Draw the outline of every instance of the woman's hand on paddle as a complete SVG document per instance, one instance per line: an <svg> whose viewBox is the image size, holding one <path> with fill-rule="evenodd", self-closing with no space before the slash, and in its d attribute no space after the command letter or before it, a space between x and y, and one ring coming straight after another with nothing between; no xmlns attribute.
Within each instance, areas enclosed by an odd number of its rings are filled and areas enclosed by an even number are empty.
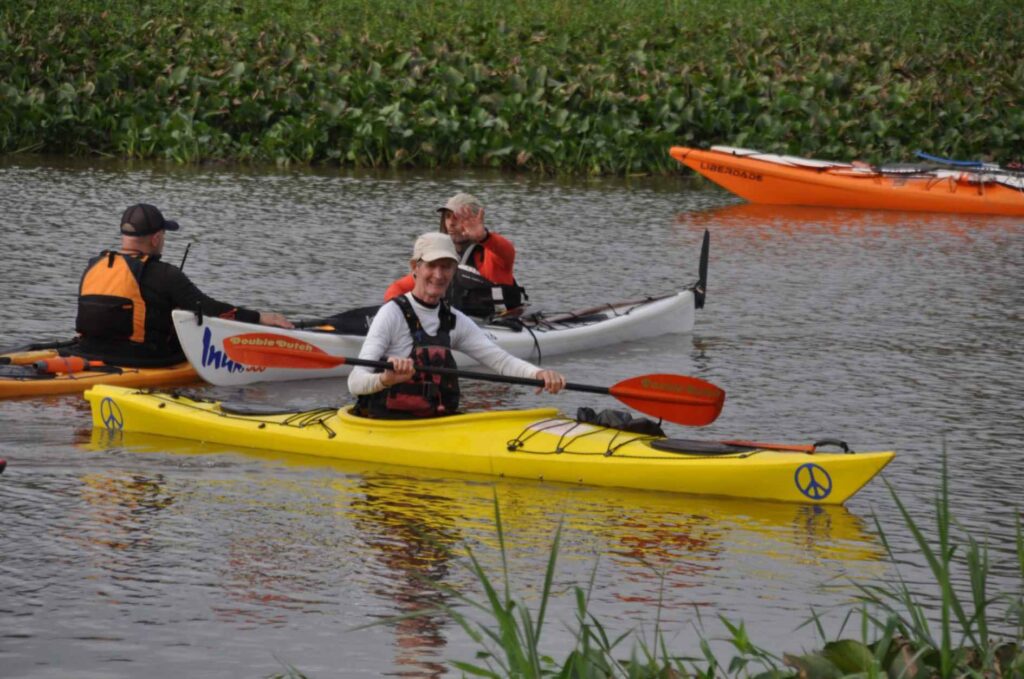
<svg viewBox="0 0 1024 679"><path fill-rule="evenodd" d="M259 323L265 325L274 326L289 329L294 328L294 324L287 320L284 315L274 312L260 312Z"/></svg>
<svg viewBox="0 0 1024 679"><path fill-rule="evenodd" d="M540 394L543 390L556 395L566 386L566 378L561 374L552 370L540 370L534 375L535 379L544 381L544 387L538 387L535 393Z"/></svg>
<svg viewBox="0 0 1024 679"><path fill-rule="evenodd" d="M415 372L413 359L406 357L392 357L387 359L393 368L383 371L381 378L381 382L385 387L389 387L410 380Z"/></svg>

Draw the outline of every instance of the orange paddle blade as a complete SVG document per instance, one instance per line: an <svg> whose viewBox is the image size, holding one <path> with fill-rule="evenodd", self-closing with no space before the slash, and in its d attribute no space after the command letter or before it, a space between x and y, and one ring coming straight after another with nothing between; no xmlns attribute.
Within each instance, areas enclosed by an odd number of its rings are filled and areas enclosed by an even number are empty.
<svg viewBox="0 0 1024 679"><path fill-rule="evenodd" d="M669 374L650 374L623 380L609 388L609 393L627 405L644 413L677 423L692 426L702 426L712 423L719 415L724 405L725 392L715 385L698 378Z"/></svg>
<svg viewBox="0 0 1024 679"><path fill-rule="evenodd" d="M302 340L275 333L246 333L232 336L224 340L224 350L226 355L235 362L248 365L266 366L278 368L298 368L302 369L331 367L344 364L345 358L328 354L318 347Z"/></svg>

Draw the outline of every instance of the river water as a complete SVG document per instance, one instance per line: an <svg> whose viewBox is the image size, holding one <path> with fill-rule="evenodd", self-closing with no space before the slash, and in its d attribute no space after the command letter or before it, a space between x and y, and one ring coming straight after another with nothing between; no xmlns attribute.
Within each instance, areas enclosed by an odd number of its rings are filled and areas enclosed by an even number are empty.
<svg viewBox="0 0 1024 679"><path fill-rule="evenodd" d="M536 308L565 309L677 290L695 281L702 231L712 232L708 304L698 315L695 333L546 360L578 382L605 384L650 371L690 374L715 382L729 394L721 418L699 435L801 442L837 436L859 450L896 449L896 461L841 509L762 503L501 480L305 458L151 436L112 441L91 431L87 405L77 396L0 402L0 455L10 463L0 480L0 673L4 677L265 676L292 666L311 676L454 675L449 660L472 660L478 647L446 615L429 615L386 626L366 626L423 607L457 603L436 584L482 597L462 555L467 544L499 585L503 580L494 506L500 505L511 590L535 611L553 537L562 525L559 563L542 646L560 660L576 624L572 585L590 586L590 609L612 635L635 629L650 643L657 624L674 652L696 653L699 625L708 638L728 636L717 615L744 622L754 642L781 654L819 646L812 626L799 627L816 610L830 634L838 631L857 582L891 582L899 575L924 596L934 595L934 580L900 516L895 495L932 538L943 451L949 456L951 505L960 527L989 545L994 592L1016 589L1014 534L1022 493L1024 219L759 207L685 179L569 181L474 173L376 175L172 167L22 159L0 165L0 228L6 257L0 272L0 345L72 334L77 283L88 256L115 244L120 211L133 202L153 202L184 227L168 237L167 260L178 262L191 242L185 270L206 292L224 301L308 318L378 301L388 282L402 274L415 235L436 228L435 207L454 191L470 191L487 203L487 225L513 238L518 250L517 274ZM206 389L213 395L306 407L347 401L343 380ZM578 392L551 397L504 385L464 384L469 399L480 404L615 407ZM885 530L899 564L888 560L875 521Z"/></svg>

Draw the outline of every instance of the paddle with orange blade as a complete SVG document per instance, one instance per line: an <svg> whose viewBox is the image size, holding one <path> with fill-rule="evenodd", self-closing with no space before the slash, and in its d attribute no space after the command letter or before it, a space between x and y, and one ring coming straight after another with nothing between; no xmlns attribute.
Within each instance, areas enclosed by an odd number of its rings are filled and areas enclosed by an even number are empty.
<svg viewBox="0 0 1024 679"><path fill-rule="evenodd" d="M711 423L718 417L724 404L725 392L718 387L698 378L668 374L653 374L626 379L610 387L571 383L564 385L569 390L611 395L623 403L646 414L682 425L701 426ZM318 347L298 339L274 333L248 333L224 339L224 351L229 358L237 363L278 368L311 369L348 365L384 369L392 367L388 362L336 356L327 353ZM433 373L454 375L461 378L533 386L544 386L543 380L514 377L433 366L415 366L419 370Z"/></svg>

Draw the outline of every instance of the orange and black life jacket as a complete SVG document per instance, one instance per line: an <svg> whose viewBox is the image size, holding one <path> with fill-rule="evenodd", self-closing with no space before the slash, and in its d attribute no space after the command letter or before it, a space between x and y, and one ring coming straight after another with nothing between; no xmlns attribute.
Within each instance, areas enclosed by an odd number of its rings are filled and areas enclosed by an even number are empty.
<svg viewBox="0 0 1024 679"><path fill-rule="evenodd" d="M381 419L423 418L454 414L458 409L460 397L458 381L455 376L416 371L411 380L394 385L377 393L360 396L357 401L356 412L364 416ZM451 333L455 325L455 317L447 303L441 300L439 311L440 324L436 335L430 336L425 331L408 299L402 295L391 300L400 307L414 342L410 355L416 364L450 368L457 367L451 349Z"/></svg>
<svg viewBox="0 0 1024 679"><path fill-rule="evenodd" d="M85 337L98 339L125 340L141 344L146 341L146 305L141 288L141 280L147 264L152 259L147 255L133 256L111 251L103 251L100 255L91 259L80 283L76 330Z"/></svg>

